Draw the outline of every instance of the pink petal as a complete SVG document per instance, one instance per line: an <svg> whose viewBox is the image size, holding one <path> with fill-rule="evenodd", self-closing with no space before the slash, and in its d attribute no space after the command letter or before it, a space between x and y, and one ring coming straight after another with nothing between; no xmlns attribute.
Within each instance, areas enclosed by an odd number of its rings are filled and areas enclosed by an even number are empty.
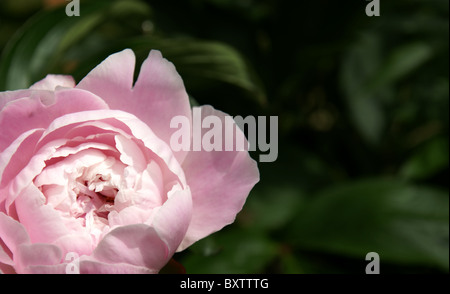
<svg viewBox="0 0 450 294"><path fill-rule="evenodd" d="M8 247L2 239L0 233L0 274L5 273L7 274L12 273L10 274L15 273L14 266L13 256L11 251L10 251Z"/></svg>
<svg viewBox="0 0 450 294"><path fill-rule="evenodd" d="M100 262L112 264L118 264L123 263L146 268L153 270L159 270L168 262L171 256L168 255L168 250L167 246L160 238L154 228L148 226L143 224L118 227L107 234L98 245L93 254L93 257Z"/></svg>
<svg viewBox="0 0 450 294"><path fill-rule="evenodd" d="M2 246L3 241L0 238L0 267L2 263L3 264L8 265L13 265L13 260L12 260L10 255L3 249L3 246L7 247L4 245Z"/></svg>
<svg viewBox="0 0 450 294"><path fill-rule="evenodd" d="M83 274L155 274L159 271L150 269L146 267L136 266L129 264L124 263L110 264L97 261L89 260L81 260L80 265L80 273Z"/></svg>
<svg viewBox="0 0 450 294"><path fill-rule="evenodd" d="M23 244L18 247L18 251L17 256L18 257L14 256L14 260L16 264L16 270L22 273L28 273L28 267L38 265L38 266L49 265L55 265L60 263L62 259L62 252L57 246L48 244Z"/></svg>
<svg viewBox="0 0 450 294"><path fill-rule="evenodd" d="M58 139L65 134L71 129L77 127L77 124L91 121L95 123L102 122L107 122L112 130L124 132L120 134L130 138L133 137L142 141L146 148L152 151L154 156L156 156L165 162L159 166L165 165L176 176L176 180L179 180L184 186L186 184L183 171L179 163L173 155L173 153L168 144L155 135L151 128L131 114L122 111L112 110L99 110L97 111L88 111L69 114L56 119L42 135L43 139L39 142L38 147L45 145L54 140ZM166 180L170 181L170 175L165 174Z"/></svg>
<svg viewBox="0 0 450 294"><path fill-rule="evenodd" d="M91 237L88 233L84 232L71 232L68 234L63 236L56 240L53 244L59 247L62 251L63 256L66 256L66 254L71 252L75 252L79 255L90 255L94 249L94 245Z"/></svg>
<svg viewBox="0 0 450 294"><path fill-rule="evenodd" d="M14 177L9 181L5 182L6 186L1 189L6 191L3 195L5 196L5 203L4 203L6 211L9 211L9 208L26 187L32 184L33 179L42 171L46 164L44 161L50 159L55 152L55 149L65 144L67 140L61 139L57 142L53 142L44 148L42 148L37 152L36 143L33 142L33 146L30 146L31 150L35 152L30 154L23 154L25 160L24 161L25 167L21 168L19 172L16 174L12 173L8 174ZM13 167L10 172L19 170L14 164L14 161L10 160ZM18 151L15 156L19 157L22 154ZM28 155L32 158L27 158ZM0 204L2 199L0 197ZM19 164L22 161L18 161Z"/></svg>
<svg viewBox="0 0 450 294"><path fill-rule="evenodd" d="M193 217L185 238L179 250L182 250L198 240L203 238L216 231L233 222L237 214L242 208L250 191L259 180L259 173L256 162L252 159L247 151L231 151L211 152L200 151L189 153L182 165L186 175L186 179L191 190L193 201ZM203 118L210 115L221 117L223 126L225 125L224 121L226 114L215 110L209 106L205 106L201 108ZM237 136L244 136L242 132L238 129ZM202 129L202 137L208 130ZM223 145L225 142L225 138L223 138ZM225 130L221 132L225 135ZM223 146L222 150L226 150Z"/></svg>
<svg viewBox="0 0 450 294"><path fill-rule="evenodd" d="M63 221L60 216L51 206L45 205L45 198L39 189L32 184L30 184L23 190L15 202L17 213L21 224L26 228L33 243L52 243L58 239L68 234L68 230L64 225Z"/></svg>
<svg viewBox="0 0 450 294"><path fill-rule="evenodd" d="M44 79L36 83L30 87L30 89L35 90L48 90L53 91L59 86L61 87L74 88L76 84L75 81L72 76L64 75L47 75Z"/></svg>
<svg viewBox="0 0 450 294"><path fill-rule="evenodd" d="M130 206L123 209L119 212L115 211L110 212L108 216L109 225L112 227L120 226L124 226L137 224L144 223L149 219L152 213L152 209L145 209L138 207L134 206ZM117 198L116 201L117 203Z"/></svg>
<svg viewBox="0 0 450 294"><path fill-rule="evenodd" d="M169 256L173 255L183 240L189 226L192 216L192 198L189 190L179 190L174 192L169 192L169 198L160 209L159 209L154 218L152 224L159 236L168 246L169 252Z"/></svg>
<svg viewBox="0 0 450 294"><path fill-rule="evenodd" d="M0 238L2 241L13 255L17 252L17 249L19 245L30 243L30 239L23 225L1 212L0 213Z"/></svg>
<svg viewBox="0 0 450 294"><path fill-rule="evenodd" d="M116 147L120 154L120 160L125 164L134 167L138 172L142 172L145 168L146 164L145 165L146 160L142 152L136 144L132 141L123 136L117 135L116 137L115 135Z"/></svg>
<svg viewBox="0 0 450 294"><path fill-rule="evenodd" d="M128 49L110 56L86 76L76 88L85 89L103 98L111 109L122 110L134 114L151 128L157 136L169 144L171 135L175 130L170 128L170 121L175 116L182 115L191 119L191 113L189 100L182 80L172 63L163 58L160 52L154 50L150 52L149 56L142 65L139 77L133 90L133 82L135 59L134 52ZM176 152L177 161L182 162L186 154L185 152Z"/></svg>
<svg viewBox="0 0 450 294"><path fill-rule="evenodd" d="M35 91L27 89L26 90L22 90L10 91L0 92L0 110L6 105L10 102L21 98L31 97L32 93L35 92Z"/></svg>
<svg viewBox="0 0 450 294"><path fill-rule="evenodd" d="M30 97L36 92L40 90L54 91L58 86L64 87L71 88L75 87L75 81L72 76L64 75L47 75L44 79L36 83L29 88L31 89L11 91L0 92L0 110L8 103L14 100L22 98Z"/></svg>
<svg viewBox="0 0 450 294"><path fill-rule="evenodd" d="M4 187L8 183L26 166L31 158L34 154L34 148L41 136L44 131L43 129L37 129L26 132L17 138L7 149L0 153L0 187ZM2 198L0 194L0 203Z"/></svg>
<svg viewBox="0 0 450 294"><path fill-rule="evenodd" d="M0 263L0 274L17 274L17 273L14 268L14 267L9 265L3 264Z"/></svg>
<svg viewBox="0 0 450 294"><path fill-rule="evenodd" d="M188 96L182 80L173 64L163 58L160 52L153 50L149 55L142 65L139 77L135 85L133 98L138 101L140 106L132 113L139 117L153 129L157 136L164 140L165 142L170 143L170 138L175 130L170 129L170 123L173 117L178 116L184 116L191 120L191 110ZM186 155L186 152L176 152L176 156L180 163Z"/></svg>
<svg viewBox="0 0 450 294"><path fill-rule="evenodd" d="M136 103L131 98L131 93L133 85L135 62L135 56L132 50L127 49L111 55L95 68L75 87L79 89L84 89L91 92L104 99L111 109L123 110L127 111L137 107Z"/></svg>
<svg viewBox="0 0 450 294"><path fill-rule="evenodd" d="M66 274L66 270L67 264L56 264L54 265L30 265L26 267L26 273L29 274L55 274L53 275L60 274Z"/></svg>
<svg viewBox="0 0 450 294"><path fill-rule="evenodd" d="M83 143L77 146L71 147L61 147L56 150L56 146L52 146L51 154L42 159L47 161L51 158L56 158L60 157L65 159L55 164L49 165L41 172L39 174L33 181L36 186L48 185L56 183L63 185L67 180L63 172L65 166L75 167L75 163L80 160L81 155L89 155L88 158L93 157L99 162L106 160L106 155L100 151L112 150L114 149L110 146L94 142L90 142L86 143Z"/></svg>
<svg viewBox="0 0 450 294"><path fill-rule="evenodd" d="M47 128L51 123L55 119L69 113L91 110L107 109L107 105L98 97L89 92L77 89L61 89L56 91L54 97L46 91L35 91L31 97L18 99L7 104L0 112L0 128L2 131L0 134L0 152L4 150L18 137L23 133L31 129L40 128Z"/></svg>

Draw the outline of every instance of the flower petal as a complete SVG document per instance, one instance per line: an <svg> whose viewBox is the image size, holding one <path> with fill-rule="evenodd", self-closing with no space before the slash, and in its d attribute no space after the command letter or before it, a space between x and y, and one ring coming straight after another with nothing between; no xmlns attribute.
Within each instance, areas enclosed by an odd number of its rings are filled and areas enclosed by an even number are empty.
<svg viewBox="0 0 450 294"><path fill-rule="evenodd" d="M127 165L132 166L139 172L142 172L146 166L145 162L145 158L142 152L133 140L129 140L123 136L117 135L116 137L115 135L116 147L120 154L120 158L123 163Z"/></svg>
<svg viewBox="0 0 450 294"><path fill-rule="evenodd" d="M3 242L0 238L0 267L2 263L3 264L8 265L13 265L13 261L9 255L5 250L2 245Z"/></svg>
<svg viewBox="0 0 450 294"><path fill-rule="evenodd" d="M174 130L170 128L170 122L173 117L180 115L191 118L191 113L189 101L183 82L172 63L163 58L160 52L153 50L143 64L137 81L133 90L133 82L135 62L135 56L132 50L128 49L110 56L87 75L76 88L87 90L103 98L111 109L122 110L133 114L152 128L156 135L168 144L170 143L170 138ZM181 163L186 155L184 151L175 153L176 158Z"/></svg>
<svg viewBox="0 0 450 294"><path fill-rule="evenodd" d="M34 91L32 90L27 89L25 90L20 90L10 91L0 92L0 111L6 105L10 102L21 98L31 97L31 96Z"/></svg>
<svg viewBox="0 0 450 294"><path fill-rule="evenodd" d="M76 87L77 88L89 91L104 99L111 109L123 110L127 111L139 106L131 99L131 94L133 83L135 64L135 56L132 50L127 49L111 55L89 73Z"/></svg>
<svg viewBox="0 0 450 294"><path fill-rule="evenodd" d="M153 156L159 157L173 174L177 176L181 184L185 186L186 183L183 171L179 163L175 158L168 144L155 135L151 128L133 115L126 112L115 110L108 110L103 110L79 112L66 115L55 120L48 128L42 136L43 138L39 143L39 147L59 138L66 133L69 129L73 129L77 124L91 121L93 122L106 121L114 127L120 128L136 139L141 140L147 148L153 152ZM170 176L165 174L166 177Z"/></svg>
<svg viewBox="0 0 450 294"><path fill-rule="evenodd" d="M105 109L108 107L103 100L89 92L77 89L68 89L62 88L55 92L54 97L52 92L44 91L35 91L32 96L15 100L7 104L0 112L0 128L2 131L0 134L0 152L4 150L18 137L23 133L31 129L40 128L47 128L53 120L66 114L82 111Z"/></svg>
<svg viewBox="0 0 450 294"><path fill-rule="evenodd" d="M119 212L115 211L110 212L108 216L109 225L112 227L132 225L141 223L145 223L150 217L153 211L152 209L145 209L138 207L134 206L130 206L123 209Z"/></svg>
<svg viewBox="0 0 450 294"><path fill-rule="evenodd" d="M189 226L192 216L192 200L190 192L188 189L184 190L178 190L176 185L173 191L169 192L169 198L157 212L153 220L152 225L155 229L160 237L168 246L170 257L174 254L183 240Z"/></svg>
<svg viewBox="0 0 450 294"><path fill-rule="evenodd" d="M18 222L0 211L0 238L3 242L6 245L13 255L17 252L17 249L19 245L30 243L30 239L23 225Z"/></svg>
<svg viewBox="0 0 450 294"><path fill-rule="evenodd" d="M66 274L66 270L67 264L57 264L53 265L31 265L27 266L26 271L27 274Z"/></svg>
<svg viewBox="0 0 450 294"><path fill-rule="evenodd" d="M191 111L189 99L183 82L174 65L170 62L163 58L159 51L152 50L143 64L133 92L133 97L141 106L131 112L150 126L157 136L169 144L171 137L175 130L170 128L170 123L174 116L184 116L191 120ZM174 154L180 163L187 154L183 150Z"/></svg>
<svg viewBox="0 0 450 294"><path fill-rule="evenodd" d="M58 86L63 87L70 88L74 88L76 84L75 81L72 76L64 75L53 75L49 74L42 80L36 83L30 87L30 89L35 90L45 90L54 91Z"/></svg>
<svg viewBox="0 0 450 294"><path fill-rule="evenodd" d="M185 238L179 250L182 250L199 240L233 222L237 214L242 208L250 191L259 180L259 173L256 162L252 159L247 151L215 151L211 152L201 151L189 153L182 165L186 175L187 182L191 190L193 202L193 217ZM226 114L218 111L209 106L201 107L202 117L213 115L219 117L222 121L223 127ZM238 127L236 127L236 136L245 136ZM202 139L204 133L208 130L202 129ZM221 141L225 144L225 138ZM225 134L224 130L221 134Z"/></svg>
<svg viewBox="0 0 450 294"><path fill-rule="evenodd" d="M91 236L84 232L73 232L57 239L54 243L54 245L58 246L62 251L63 256L66 256L66 254L71 252L75 252L79 255L90 255L94 249L94 245Z"/></svg>
<svg viewBox="0 0 450 294"><path fill-rule="evenodd" d="M33 243L52 243L61 237L67 235L69 232L65 226L59 214L50 206L45 205L45 198L39 189L32 184L30 184L23 190L15 202L17 213L21 224L26 228Z"/></svg>
<svg viewBox="0 0 450 294"><path fill-rule="evenodd" d="M169 260L171 256L168 255L168 250L167 246L160 238L154 228L143 224L134 225L119 227L108 233L102 240L94 251L93 256L98 261L111 264L117 264L124 263L155 270L161 269Z"/></svg>
<svg viewBox="0 0 450 294"><path fill-rule="evenodd" d="M14 258L16 270L21 273L28 273L28 267L38 265L38 266L49 265L55 265L60 263L62 259L62 252L56 245L37 243L39 244L23 244L18 247L18 254Z"/></svg>
<svg viewBox="0 0 450 294"><path fill-rule="evenodd" d="M97 261L89 260L80 260L80 273L83 274L157 274L158 272L157 270L153 270L145 267L136 266L129 264L124 263L110 264Z"/></svg>
<svg viewBox="0 0 450 294"><path fill-rule="evenodd" d="M34 147L40 138L45 129L35 129L30 131L26 132L17 138L7 149L0 153L0 187L4 187L8 183L26 166L33 155ZM0 203L3 197L0 194Z"/></svg>

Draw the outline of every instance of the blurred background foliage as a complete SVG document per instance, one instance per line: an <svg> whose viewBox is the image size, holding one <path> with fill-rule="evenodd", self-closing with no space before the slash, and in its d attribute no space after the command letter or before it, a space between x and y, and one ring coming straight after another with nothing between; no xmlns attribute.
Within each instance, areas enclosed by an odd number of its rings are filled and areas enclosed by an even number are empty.
<svg viewBox="0 0 450 294"><path fill-rule="evenodd" d="M81 17L67 17L65 11L66 0L0 0L0 91L26 88L49 73L72 74L78 82L96 65L110 54L128 48L135 50L139 65L146 57L150 49L159 49L177 68L194 103L209 104L232 115L279 115L279 157L275 163L260 163L261 181L252 192L245 207L233 225L197 243L186 251L175 255L175 259L183 264L188 273L365 273L367 252L379 252L382 273L449 273L449 196L448 191L449 149L449 2L445 0L411 0L381 1L381 17L366 17L365 10L368 1L207 0L165 1L115 0L81 0Z"/></svg>

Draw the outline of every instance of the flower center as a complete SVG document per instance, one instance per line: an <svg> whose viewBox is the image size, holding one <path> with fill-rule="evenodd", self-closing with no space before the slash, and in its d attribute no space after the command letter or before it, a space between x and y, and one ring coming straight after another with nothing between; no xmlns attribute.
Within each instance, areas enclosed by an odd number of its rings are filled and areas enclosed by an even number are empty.
<svg viewBox="0 0 450 294"><path fill-rule="evenodd" d="M104 179L102 175L97 175L95 181L88 181L81 178L78 178L75 183L76 186L73 190L76 195L76 202L74 202L71 208L72 216L76 218L85 217L87 213L93 213L100 217L107 219L109 212L113 210L115 197L119 190L109 182Z"/></svg>
<svg viewBox="0 0 450 294"><path fill-rule="evenodd" d="M66 152L78 151L64 157L54 157L34 180L34 184L39 188L45 198L45 204L50 206L59 212L68 229L89 233L95 244L112 227L119 225L141 223L151 218L155 208L160 207L166 200L165 196L174 184L170 182L165 187L163 172L156 161L149 161L145 169L137 169L131 165L123 162L128 160L121 152L120 156L105 147L102 151L91 147L81 151L73 149L80 148L76 146Z"/></svg>
<svg viewBox="0 0 450 294"><path fill-rule="evenodd" d="M94 235L100 234L104 227L109 224L108 217L109 213L115 210L114 203L119 190L118 186L121 178L120 174L123 170L120 163L110 156L103 161L88 167L85 166L78 169L69 176L72 178L72 199L69 211L72 217L81 221L82 225Z"/></svg>

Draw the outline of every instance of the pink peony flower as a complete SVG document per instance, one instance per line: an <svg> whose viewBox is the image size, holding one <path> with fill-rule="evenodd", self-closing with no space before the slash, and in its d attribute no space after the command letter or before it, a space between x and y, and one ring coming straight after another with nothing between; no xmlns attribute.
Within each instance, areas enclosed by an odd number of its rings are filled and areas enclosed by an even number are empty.
<svg viewBox="0 0 450 294"><path fill-rule="evenodd" d="M77 86L70 76L50 75L29 89L0 93L0 271L6 273L65 273L67 268L75 264L80 273L157 273L171 258L173 254L233 222L237 214L242 208L251 189L260 180L257 166L246 151L201 152L173 151L170 147L170 138L175 130L170 128L170 120L175 116L192 117L192 112L183 82L172 64L163 58L159 51L152 51L142 66L139 77L133 87L135 63L134 53L128 49L109 57L86 76ZM226 115L208 106L202 106L202 116L215 115L223 120ZM67 260L65 256L74 255L79 258ZM244 136L238 130L236 136Z"/></svg>

